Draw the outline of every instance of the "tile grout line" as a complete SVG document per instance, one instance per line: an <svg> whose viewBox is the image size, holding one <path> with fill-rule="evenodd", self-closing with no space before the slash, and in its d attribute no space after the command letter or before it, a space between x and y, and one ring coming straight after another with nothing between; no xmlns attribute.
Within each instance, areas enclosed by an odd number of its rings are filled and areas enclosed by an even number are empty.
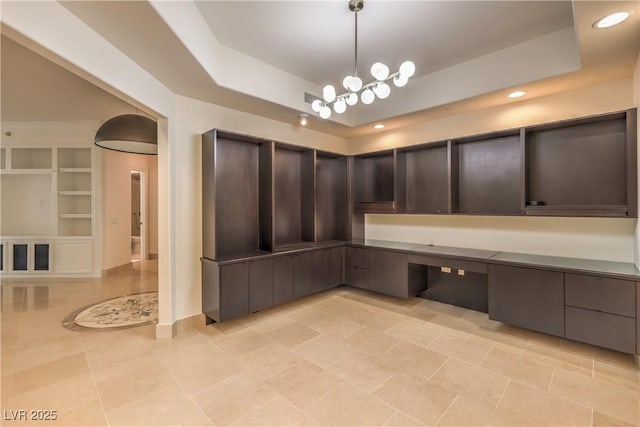
<svg viewBox="0 0 640 427"><path fill-rule="evenodd" d="M176 382L189 399L195 406L201 414L205 416L205 418L209 420L214 426L215 424L208 416L200 406L194 401L192 396L188 393L184 386L175 376L171 369L167 367L168 368L166 368L169 374Z"/></svg>
<svg viewBox="0 0 640 427"><path fill-rule="evenodd" d="M557 367L553 367L553 369L551 377L549 382L549 386L547 388L547 393L551 393L551 389L555 375Z"/></svg>
<svg viewBox="0 0 640 427"><path fill-rule="evenodd" d="M452 401L449 404L445 410L434 424L434 426L438 426L438 425L442 420L449 410L457 400L460 395L459 393L456 393L456 395Z"/></svg>
<svg viewBox="0 0 640 427"><path fill-rule="evenodd" d="M511 384L512 380L511 378L508 378L508 381L499 399L494 408L494 411L498 411L497 410L505 395L508 388Z"/></svg>
<svg viewBox="0 0 640 427"><path fill-rule="evenodd" d="M89 368L89 372L93 383L94 388L98 397L98 400L102 409L103 415L107 423L107 427L111 426L111 422L104 406L103 400L99 390L97 386L97 382L94 374L93 369L87 357L85 347L85 342L81 340L81 347L83 351L83 356Z"/></svg>

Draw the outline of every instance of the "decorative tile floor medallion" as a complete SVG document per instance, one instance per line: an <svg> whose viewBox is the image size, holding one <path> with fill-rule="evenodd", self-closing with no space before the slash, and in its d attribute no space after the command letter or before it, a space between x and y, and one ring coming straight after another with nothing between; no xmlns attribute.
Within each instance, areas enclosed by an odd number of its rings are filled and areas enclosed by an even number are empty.
<svg viewBox="0 0 640 427"><path fill-rule="evenodd" d="M121 329L135 327L157 322L158 318L158 292L147 292L128 295L111 299L79 309L67 316L63 321L63 326L68 329L77 330L88 330L86 329L98 330Z"/></svg>

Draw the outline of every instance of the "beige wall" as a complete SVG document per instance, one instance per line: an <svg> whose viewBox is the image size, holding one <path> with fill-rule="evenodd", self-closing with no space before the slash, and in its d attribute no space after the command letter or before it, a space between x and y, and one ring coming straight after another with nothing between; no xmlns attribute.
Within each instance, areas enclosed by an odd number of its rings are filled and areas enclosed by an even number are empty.
<svg viewBox="0 0 640 427"><path fill-rule="evenodd" d="M633 80L633 88L632 92L634 101L636 107L640 107L640 58L639 54L634 72L632 80ZM634 260L637 267L640 268L640 224L636 224L635 237L635 256ZM637 110L637 141L640 141L640 108ZM640 172L638 175L638 200L640 200ZM638 165L640 165L640 150L638 150L637 157Z"/></svg>
<svg viewBox="0 0 640 427"><path fill-rule="evenodd" d="M147 216L141 220L147 224L147 242L150 253L152 248L157 249L157 219L155 224L149 219L152 217L151 212L156 212L153 216L157 218L157 166L150 166L157 162L157 157L144 155L123 153L110 150L102 150L102 223L103 237L102 241L103 257L103 269L107 270L131 262L131 256L131 185L130 170L137 170L145 173L147 185ZM155 201L156 205L152 205L151 201Z"/></svg>
<svg viewBox="0 0 640 427"><path fill-rule="evenodd" d="M367 215L365 225L366 238L456 246L584 258L592 258L628 262L635 262L635 242L640 233L635 231L637 221L633 219L545 218L518 217L512 218L499 217L418 215ZM349 143L353 152L364 152L470 135L627 109L637 105L637 98L632 95L633 79L609 82L576 90L435 120L368 138L360 138ZM635 80L637 85L638 74L637 70Z"/></svg>
<svg viewBox="0 0 640 427"><path fill-rule="evenodd" d="M419 124L374 135L350 140L348 148L350 154L355 154L428 142L432 142L514 128L622 110L634 107L636 102L632 95L632 79L623 79L604 83L562 93L511 103L506 105L483 109L423 122Z"/></svg>

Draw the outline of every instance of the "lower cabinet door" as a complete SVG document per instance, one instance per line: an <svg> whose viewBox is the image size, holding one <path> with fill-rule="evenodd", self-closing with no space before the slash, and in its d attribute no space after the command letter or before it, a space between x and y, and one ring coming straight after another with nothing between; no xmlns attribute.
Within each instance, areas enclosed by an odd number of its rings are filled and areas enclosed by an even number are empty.
<svg viewBox="0 0 640 427"><path fill-rule="evenodd" d="M271 307L273 304L273 263L272 259L266 259L249 262L249 312L254 312Z"/></svg>
<svg viewBox="0 0 640 427"><path fill-rule="evenodd" d="M401 298L408 298L408 261L407 255L398 253L374 250L369 250L369 289L376 292L383 294Z"/></svg>
<svg viewBox="0 0 640 427"><path fill-rule="evenodd" d="M345 271L345 281L348 285L362 289L369 289L369 271L370 270L351 266L346 266Z"/></svg>
<svg viewBox="0 0 640 427"><path fill-rule="evenodd" d="M273 305L284 303L293 300L294 296L294 280L293 259L293 255L284 255L273 258Z"/></svg>
<svg viewBox="0 0 640 427"><path fill-rule="evenodd" d="M339 247L330 249L330 269L331 273L330 278L329 288L337 287L343 284L344 253L344 248Z"/></svg>
<svg viewBox="0 0 640 427"><path fill-rule="evenodd" d="M566 323L566 338L599 346L631 354L635 353L636 349L636 319L623 316L567 306L565 309Z"/></svg>
<svg viewBox="0 0 640 427"><path fill-rule="evenodd" d="M245 315L249 313L249 262L238 263L220 266L220 321L228 320Z"/></svg>
<svg viewBox="0 0 640 427"><path fill-rule="evenodd" d="M312 294L315 286L315 279L314 275L315 271L313 267L313 252L304 252L293 255L294 277L294 298L296 299Z"/></svg>
<svg viewBox="0 0 640 427"><path fill-rule="evenodd" d="M488 310L490 319L558 336L564 336L564 274L560 272L548 271L526 268L490 265L488 281Z"/></svg>

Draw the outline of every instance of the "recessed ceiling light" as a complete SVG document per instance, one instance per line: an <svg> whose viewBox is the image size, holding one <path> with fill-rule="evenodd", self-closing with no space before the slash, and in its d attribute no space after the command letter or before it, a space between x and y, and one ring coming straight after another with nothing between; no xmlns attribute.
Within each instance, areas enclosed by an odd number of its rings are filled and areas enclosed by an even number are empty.
<svg viewBox="0 0 640 427"><path fill-rule="evenodd" d="M631 15L627 12L617 12L608 15L598 20L593 24L593 28L600 29L608 28L617 25L624 21Z"/></svg>
<svg viewBox="0 0 640 427"><path fill-rule="evenodd" d="M308 114L302 113L299 116L299 124L302 126L306 126L308 122Z"/></svg>
<svg viewBox="0 0 640 427"><path fill-rule="evenodd" d="M510 98L518 98L523 96L527 93L524 91L515 91L508 94L509 99Z"/></svg>
<svg viewBox="0 0 640 427"><path fill-rule="evenodd" d="M379 124L374 125L374 128L377 129L383 129L385 126L384 125L379 123Z"/></svg>

